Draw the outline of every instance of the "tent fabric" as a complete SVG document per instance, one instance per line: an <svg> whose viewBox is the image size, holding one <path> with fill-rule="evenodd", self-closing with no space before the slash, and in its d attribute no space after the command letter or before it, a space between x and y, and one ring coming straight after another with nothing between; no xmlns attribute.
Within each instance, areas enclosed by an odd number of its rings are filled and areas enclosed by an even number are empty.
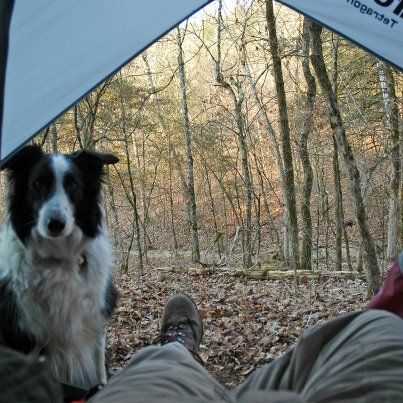
<svg viewBox="0 0 403 403"><path fill-rule="evenodd" d="M403 72L403 0L276 0L279 2L305 15L357 44L392 65L399 70Z"/></svg>
<svg viewBox="0 0 403 403"><path fill-rule="evenodd" d="M0 136L1 134L1 126L3 111L3 107L5 84L5 79L8 51L9 33L9 29L14 2L14 0L5 0L0 3ZM1 141L0 142L0 157L1 155Z"/></svg>
<svg viewBox="0 0 403 403"><path fill-rule="evenodd" d="M179 23L212 0L151 0L145 1L121 0L2 0L0 7L0 37L2 58L0 62L0 159L1 163L36 134L78 101L100 83ZM402 70L403 66L403 0L277 0L347 37ZM14 6L8 32L5 28L14 2Z"/></svg>
<svg viewBox="0 0 403 403"><path fill-rule="evenodd" d="M6 70L2 125L1 126L1 157L2 161L57 117L77 102L91 90L176 25L212 0L149 0L145 1L123 0L15 0L9 31L9 46Z"/></svg>

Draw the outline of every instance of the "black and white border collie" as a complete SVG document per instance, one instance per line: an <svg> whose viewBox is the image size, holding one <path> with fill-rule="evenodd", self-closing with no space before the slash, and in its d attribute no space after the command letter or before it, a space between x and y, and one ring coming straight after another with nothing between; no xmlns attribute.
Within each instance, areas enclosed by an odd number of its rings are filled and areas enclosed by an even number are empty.
<svg viewBox="0 0 403 403"><path fill-rule="evenodd" d="M104 164L115 164L118 160L114 155L85 151L68 154L44 154L38 146L26 146L1 167L8 171L9 195L8 220L0 235L0 343L23 352L36 352L45 356L54 375L59 381L85 387L106 382L105 356L106 326L116 303L117 294L112 282L113 257L100 203L100 196Z"/></svg>

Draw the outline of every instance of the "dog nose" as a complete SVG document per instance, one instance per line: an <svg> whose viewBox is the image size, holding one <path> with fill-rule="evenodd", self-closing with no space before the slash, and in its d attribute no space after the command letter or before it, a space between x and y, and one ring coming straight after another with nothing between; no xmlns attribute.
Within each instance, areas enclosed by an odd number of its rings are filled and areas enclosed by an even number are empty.
<svg viewBox="0 0 403 403"><path fill-rule="evenodd" d="M65 221L60 219L55 218L51 218L48 224L48 229L53 235L57 235L58 234L64 229L65 225Z"/></svg>

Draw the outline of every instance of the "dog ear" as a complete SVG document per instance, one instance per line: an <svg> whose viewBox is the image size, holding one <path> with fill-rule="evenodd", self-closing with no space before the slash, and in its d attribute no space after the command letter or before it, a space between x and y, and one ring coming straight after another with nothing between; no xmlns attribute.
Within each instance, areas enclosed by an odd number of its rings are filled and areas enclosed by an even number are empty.
<svg viewBox="0 0 403 403"><path fill-rule="evenodd" d="M83 151L78 151L71 154L70 155L74 162L78 165L82 164L97 165L104 165L115 164L120 160L115 155L106 153L101 153L93 151L87 150L81 150Z"/></svg>
<svg viewBox="0 0 403 403"><path fill-rule="evenodd" d="M28 145L23 148L16 153L3 163L0 168L2 170L6 170L14 171L22 169L26 170L29 169L45 155L39 145Z"/></svg>

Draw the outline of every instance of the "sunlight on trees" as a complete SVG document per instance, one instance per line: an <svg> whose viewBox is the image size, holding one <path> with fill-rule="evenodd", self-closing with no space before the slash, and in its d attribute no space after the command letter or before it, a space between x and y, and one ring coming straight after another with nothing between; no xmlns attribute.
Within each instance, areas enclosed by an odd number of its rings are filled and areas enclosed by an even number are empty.
<svg viewBox="0 0 403 403"><path fill-rule="evenodd" d="M37 140L49 152L68 152L85 147L116 153L121 163L107 169L104 195L106 216L115 245L118 265L135 276L142 274L144 265L155 267L183 267L206 266L219 270L225 266L249 272L293 269L296 291L298 286L298 270L327 271L364 270L371 295L378 289L384 264L403 248L402 169L402 118L403 82L401 75L362 50L326 30L308 29L304 18L282 6L274 6L271 0L226 1L210 6L166 36L95 90L43 132Z"/></svg>

